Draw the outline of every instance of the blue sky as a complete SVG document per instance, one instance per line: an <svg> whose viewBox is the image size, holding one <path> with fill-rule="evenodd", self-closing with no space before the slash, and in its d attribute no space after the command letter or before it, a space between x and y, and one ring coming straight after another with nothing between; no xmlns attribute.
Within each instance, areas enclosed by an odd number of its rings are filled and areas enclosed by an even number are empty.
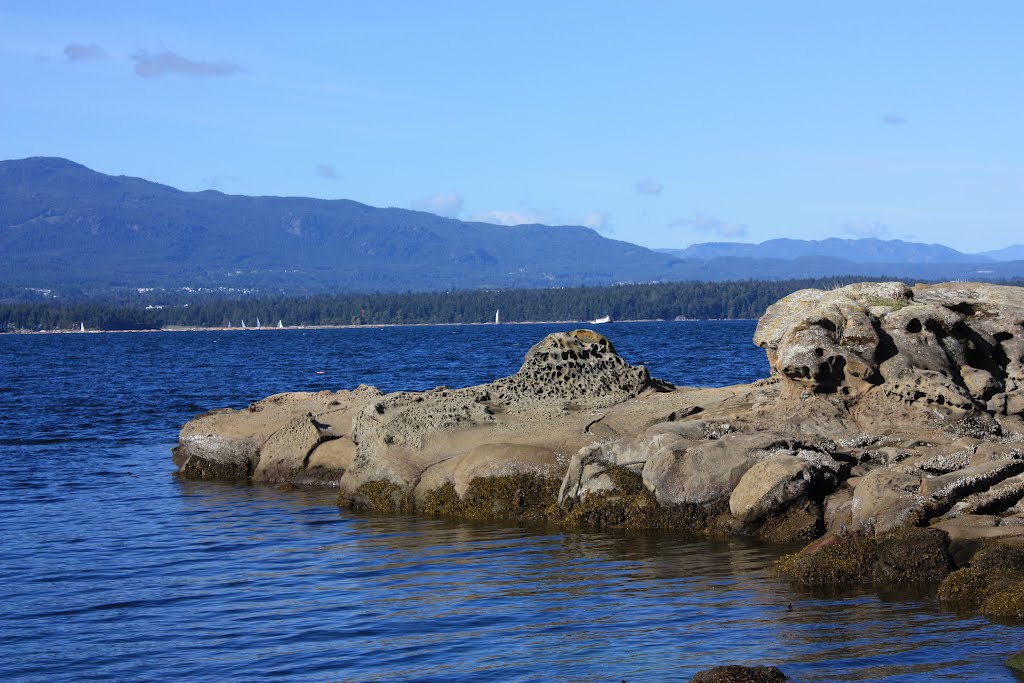
<svg viewBox="0 0 1024 683"><path fill-rule="evenodd" d="M141 176L183 189L352 199L373 205L418 208L468 220L588 225L608 236L652 247L683 247L694 242L867 236L944 243L967 252L1024 243L1024 2L460 2L75 2L0 0L0 159L62 155L105 173Z"/></svg>

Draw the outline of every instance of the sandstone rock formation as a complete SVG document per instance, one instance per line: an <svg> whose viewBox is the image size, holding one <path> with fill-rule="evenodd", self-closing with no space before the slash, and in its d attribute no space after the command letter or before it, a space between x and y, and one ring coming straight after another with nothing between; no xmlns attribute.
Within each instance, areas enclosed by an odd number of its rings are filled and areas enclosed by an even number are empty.
<svg viewBox="0 0 1024 683"><path fill-rule="evenodd" d="M1024 543L1024 292L1020 288L968 283L908 286L898 283L862 283L828 291L803 289L772 305L759 322L754 339L768 354L773 376L752 384L710 389L674 388L623 360L604 336L586 330L550 335L531 349L517 374L476 387L382 394L376 389L275 395L239 411L214 411L185 425L174 458L185 477L235 478L338 486L341 504L355 507L515 519L543 519L567 525L681 528L706 532L745 534L776 540L849 539L821 557L857 558L861 581L898 576L888 538L919 526L930 533L917 541L932 549L937 538L951 557L968 557L984 542ZM959 563L936 559L923 574L934 579ZM807 551L797 564L816 577Z"/></svg>

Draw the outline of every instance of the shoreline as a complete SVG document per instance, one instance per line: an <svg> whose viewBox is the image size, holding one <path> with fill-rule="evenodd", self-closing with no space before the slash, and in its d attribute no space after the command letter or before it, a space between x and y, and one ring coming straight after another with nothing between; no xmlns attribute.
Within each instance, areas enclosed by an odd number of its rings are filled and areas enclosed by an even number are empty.
<svg viewBox="0 0 1024 683"><path fill-rule="evenodd" d="M291 330L366 329L379 329L401 327L460 327L464 326L485 327L520 325L578 325L586 327L593 326L606 330L608 325L621 324L662 322L663 323L683 323L717 321L752 321L756 318L721 318L717 319L691 319L683 320L643 319L617 320L611 323L600 323L596 325L590 321L559 320L553 321L513 321L496 324L492 322L434 323L389 323L354 325L350 324L324 325L313 325L253 328L229 327L169 326L157 329L118 329L104 330L98 329L32 330L16 330L8 332L0 332L0 335L68 335L122 333L196 332L281 332Z"/></svg>

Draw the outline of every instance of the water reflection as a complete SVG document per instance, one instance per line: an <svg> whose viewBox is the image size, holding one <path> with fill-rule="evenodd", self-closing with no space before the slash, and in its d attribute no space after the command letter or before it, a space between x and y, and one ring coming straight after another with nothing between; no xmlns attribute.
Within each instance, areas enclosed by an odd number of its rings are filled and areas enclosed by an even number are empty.
<svg viewBox="0 0 1024 683"><path fill-rule="evenodd" d="M777 663L798 680L915 680L935 674L950 680L971 680L984 670L987 680L1014 680L1001 663L1015 641L1015 629L941 611L924 588L913 592L839 591L795 591L775 577L770 566L784 549L736 539L706 540L666 534L565 533L544 527L522 527L421 517L364 515L334 510L332 497L316 490L283 494L271 488L181 483L186 499L216 509L243 500L268 524L280 525L277 514L298 515L284 547L279 530L271 540L290 561L250 574L252 580L310 584L319 604L353 625L345 629L345 643L375 659L375 666L362 666L358 658L347 662L365 679L454 677L547 678L532 662L542 662L572 680L626 679L675 678L719 662ZM309 506L327 506L312 514Z"/></svg>

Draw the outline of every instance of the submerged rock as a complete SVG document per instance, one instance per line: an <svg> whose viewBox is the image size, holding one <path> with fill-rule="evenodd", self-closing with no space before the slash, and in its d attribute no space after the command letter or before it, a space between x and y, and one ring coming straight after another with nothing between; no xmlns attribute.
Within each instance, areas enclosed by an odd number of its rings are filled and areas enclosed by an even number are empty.
<svg viewBox="0 0 1024 683"><path fill-rule="evenodd" d="M1023 674L1024 674L1024 650L1022 650L1011 656L1007 661L1007 666Z"/></svg>
<svg viewBox="0 0 1024 683"><path fill-rule="evenodd" d="M732 665L714 667L697 673L690 679L691 683L779 683L790 680L777 666L756 666L752 667Z"/></svg>

